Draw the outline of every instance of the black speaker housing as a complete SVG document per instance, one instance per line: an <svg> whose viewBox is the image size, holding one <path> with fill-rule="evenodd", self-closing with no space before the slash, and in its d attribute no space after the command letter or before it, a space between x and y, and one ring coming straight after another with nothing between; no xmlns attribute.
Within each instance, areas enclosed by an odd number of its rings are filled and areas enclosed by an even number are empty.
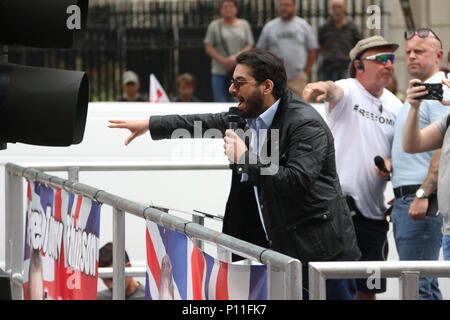
<svg viewBox="0 0 450 320"><path fill-rule="evenodd" d="M89 98L89 83L87 74L82 72L24 66L9 64L0 64L0 136L4 142L18 142L35 145L50 146L67 146L80 143L84 134Z"/></svg>

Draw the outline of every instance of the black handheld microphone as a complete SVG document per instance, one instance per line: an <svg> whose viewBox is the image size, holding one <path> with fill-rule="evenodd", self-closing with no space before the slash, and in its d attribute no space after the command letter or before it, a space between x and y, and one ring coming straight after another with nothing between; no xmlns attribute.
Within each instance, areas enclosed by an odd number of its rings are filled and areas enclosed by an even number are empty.
<svg viewBox="0 0 450 320"><path fill-rule="evenodd" d="M238 124L241 118L239 109L236 107L230 107L228 113L229 129L236 130L238 129Z"/></svg>
<svg viewBox="0 0 450 320"><path fill-rule="evenodd" d="M229 125L228 123L228 128L234 131L235 131L238 129L239 125L238 125L241 118L239 109L236 107L230 107L228 113L228 119ZM230 169L232 169L236 168L236 166L231 160L230 162Z"/></svg>
<svg viewBox="0 0 450 320"><path fill-rule="evenodd" d="M390 173L387 169L385 165L384 159L380 156L377 155L374 159L375 164L378 168L380 170L386 173ZM391 178L387 179L390 180L390 179Z"/></svg>

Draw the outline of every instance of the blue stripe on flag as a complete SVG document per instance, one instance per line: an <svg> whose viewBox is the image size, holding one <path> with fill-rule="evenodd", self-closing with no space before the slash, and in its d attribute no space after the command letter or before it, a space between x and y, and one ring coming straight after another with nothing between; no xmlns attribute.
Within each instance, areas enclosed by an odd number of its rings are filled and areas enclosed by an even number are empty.
<svg viewBox="0 0 450 320"><path fill-rule="evenodd" d="M258 266L254 265L251 266L250 277L249 300L267 300L267 270L266 266Z"/></svg>
<svg viewBox="0 0 450 320"><path fill-rule="evenodd" d="M51 187L47 187L43 184L41 184L37 182L35 182L35 193L40 196L40 202L45 215L46 211L46 207L49 206L52 208L51 212L53 212L53 201L54 193L52 188Z"/></svg>
<svg viewBox="0 0 450 320"><path fill-rule="evenodd" d="M86 223L85 230L88 233L92 233L99 237L100 221L100 211L101 203L97 202L98 201L91 200L91 209Z"/></svg>
<svg viewBox="0 0 450 320"><path fill-rule="evenodd" d="M209 291L209 286L212 270L214 265L215 259L206 253L204 252L202 252L203 255L205 259L206 265L205 285L205 296L207 300L211 299L208 297L210 296Z"/></svg>

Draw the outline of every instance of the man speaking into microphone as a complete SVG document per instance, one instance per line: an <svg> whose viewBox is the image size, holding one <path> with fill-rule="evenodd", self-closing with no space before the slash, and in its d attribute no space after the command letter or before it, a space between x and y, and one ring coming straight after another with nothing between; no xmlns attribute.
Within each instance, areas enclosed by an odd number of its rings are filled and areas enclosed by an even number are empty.
<svg viewBox="0 0 450 320"><path fill-rule="evenodd" d="M228 129L235 127L235 111L211 114L151 116L149 120L127 121L111 120L110 128L124 128L131 131L131 135L126 139L125 144L148 131L154 140L170 138L176 129L185 129L193 134L196 122L200 122L203 132L209 129L219 129L224 135L224 152L232 163L232 182L223 222L223 232L230 235L299 259L303 267L303 287L308 287L307 267L309 261L322 261L357 260L360 256L353 225L345 199L342 193L335 167L335 154L332 133L318 112L286 88L286 73L282 60L268 51L259 48L241 53L236 59L237 63L229 89L239 103L238 131ZM350 287L351 280L327 280L327 299L351 299L355 296ZM250 139L248 143L237 134L241 128Z"/></svg>

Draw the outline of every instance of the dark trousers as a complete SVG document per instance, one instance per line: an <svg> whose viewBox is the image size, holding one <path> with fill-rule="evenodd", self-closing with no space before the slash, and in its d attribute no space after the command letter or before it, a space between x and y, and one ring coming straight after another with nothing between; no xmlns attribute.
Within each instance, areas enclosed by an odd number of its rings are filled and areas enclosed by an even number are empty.
<svg viewBox="0 0 450 320"><path fill-rule="evenodd" d="M354 300L356 292L356 284L354 279L326 279L326 300ZM307 267L303 266L302 270L303 280L303 300L309 300L309 279Z"/></svg>

